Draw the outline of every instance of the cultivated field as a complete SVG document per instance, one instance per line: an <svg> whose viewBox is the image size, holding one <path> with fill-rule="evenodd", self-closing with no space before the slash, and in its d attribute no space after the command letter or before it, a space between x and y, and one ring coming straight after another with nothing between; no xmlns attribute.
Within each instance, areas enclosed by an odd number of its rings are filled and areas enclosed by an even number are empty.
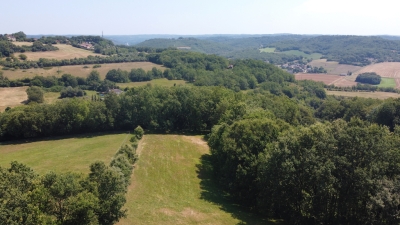
<svg viewBox="0 0 400 225"><path fill-rule="evenodd" d="M128 190L126 207L128 211L128 217L119 222L118 225L133 224L200 224L274 224L242 210L228 200L223 193L218 190L212 180L209 162L209 150L207 145L200 137L194 136L162 135L145 135L138 148L139 160L136 165L132 177L132 183Z"/></svg>
<svg viewBox="0 0 400 225"><path fill-rule="evenodd" d="M298 80L310 80L322 82L327 85L333 85L341 87L353 86L357 84L356 82L346 79L346 77L337 75L327 74L306 74L298 73L300 74L295 74L295 79Z"/></svg>
<svg viewBox="0 0 400 225"><path fill-rule="evenodd" d="M332 95L348 97L357 97L370 98L379 99L396 98L400 98L400 94L387 92L354 92L336 91L330 91L326 90L326 92L328 95Z"/></svg>
<svg viewBox="0 0 400 225"><path fill-rule="evenodd" d="M329 61L329 62L325 59L316 59L318 60L314 60L308 64L314 67L321 67L321 66L326 69L328 74L340 75L342 73L346 73L346 75L349 71L353 73L361 69L362 67L350 65L343 64L339 64L338 62L333 61Z"/></svg>
<svg viewBox="0 0 400 225"><path fill-rule="evenodd" d="M290 50L288 51L278 52L281 53L289 55L301 56L305 58L316 60L316 59L320 59L322 56L322 54L318 53L316 53L308 54L298 50Z"/></svg>
<svg viewBox="0 0 400 225"><path fill-rule="evenodd" d="M74 76L83 77L87 77L89 73L93 70L93 65L86 65L90 68L84 68L83 69L84 65L76 65L72 66L53 67L49 69L40 68L34 69L35 68L30 69L22 70L21 69L13 71L9 70L2 70L4 76L5 76L12 80L24 78L29 77L33 77L37 75L44 76L53 76L61 77L62 74L71 74ZM163 70L166 68L150 62L130 62L128 63L119 63L101 64L101 67L95 69L100 73L101 79L104 79L108 71L112 69L120 69L128 71L132 69L142 68L146 71L150 70L154 67ZM60 72L58 73L58 69Z"/></svg>
<svg viewBox="0 0 400 225"><path fill-rule="evenodd" d="M117 133L113 134L103 133L95 133L91 134L87 134L37 140L24 140L16 142L4 142L0 143L0 166L8 168L11 161L17 161L26 164L37 172L43 174L50 171L63 172L67 171L88 173L90 164L96 161L102 161L108 164L116 152L124 141L128 141L128 134L124 133Z"/></svg>
<svg viewBox="0 0 400 225"><path fill-rule="evenodd" d="M161 78L163 79L155 79L150 81L140 82L121 83L117 83L118 86L122 89L127 87L131 88L134 87L138 87L148 85L148 84L161 86L170 87L174 86L175 85L186 85L187 83L186 81L182 80L169 80L165 78Z"/></svg>
<svg viewBox="0 0 400 225"><path fill-rule="evenodd" d="M365 67L364 67L355 74L355 76L362 73L370 72L374 72L376 73L382 77L390 78L394 78L396 83L396 87L400 89L400 62L383 62L385 63L380 63L369 65Z"/></svg>
<svg viewBox="0 0 400 225"><path fill-rule="evenodd" d="M0 88L0 112L2 112L8 107L14 107L23 104L23 102L27 100L28 98L26 91L27 87L16 87L12 88Z"/></svg>
<svg viewBox="0 0 400 225"><path fill-rule="evenodd" d="M74 46L63 44L56 44L52 46L54 46L59 48L60 49L56 51L36 52L28 52L22 53L27 56L27 60L32 60L36 61L40 59L40 58L53 59L61 60L63 59L84 58L85 58L90 55L95 56L102 56L103 58L103 55L95 53L91 51L73 47Z"/></svg>

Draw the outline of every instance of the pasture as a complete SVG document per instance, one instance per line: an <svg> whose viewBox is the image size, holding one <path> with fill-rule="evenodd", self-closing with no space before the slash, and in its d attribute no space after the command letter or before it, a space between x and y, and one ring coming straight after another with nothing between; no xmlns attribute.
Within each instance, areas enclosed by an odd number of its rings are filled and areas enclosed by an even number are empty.
<svg viewBox="0 0 400 225"><path fill-rule="evenodd" d="M381 83L377 86L380 87L385 88L389 87L394 88L396 87L396 82L394 78L381 78Z"/></svg>
<svg viewBox="0 0 400 225"><path fill-rule="evenodd" d="M308 59L312 59L314 60L319 59L323 56L321 55L323 54L317 53L308 54L298 50L291 50L287 51L279 52L281 53L289 55L301 56Z"/></svg>
<svg viewBox="0 0 400 225"><path fill-rule="evenodd" d="M61 172L67 172L65 171L88 173L90 164L96 161L102 161L108 164L111 160L115 153L124 142L129 140L127 133L95 133L89 134L40 139L30 139L13 142L4 142L0 143L0 166L8 168L11 161L17 161L27 165L40 174L46 173L50 171Z"/></svg>
<svg viewBox="0 0 400 225"><path fill-rule="evenodd" d="M26 91L27 87L15 87L11 88L0 88L0 112L2 112L8 107L12 107L10 108L20 105L22 105L28 98Z"/></svg>
<svg viewBox="0 0 400 225"><path fill-rule="evenodd" d="M91 51L79 48L73 47L72 45L60 44L55 44L52 46L54 46L60 49L56 51L34 52L28 52L22 53L27 56L27 60L31 60L36 61L40 59L40 58L53 59L61 60L63 59L84 58L85 58L90 55L95 56L99 56L106 57L102 55L95 53ZM16 43L18 42L13 42Z"/></svg>
<svg viewBox="0 0 400 225"><path fill-rule="evenodd" d="M140 82L119 83L117 83L117 87L118 86L122 89L126 88L126 87L130 88L134 87L138 87L148 85L155 85L167 87L171 87L175 85L186 85L187 83L186 81L182 80L169 80L165 78L160 78L162 79L154 79L150 81Z"/></svg>
<svg viewBox="0 0 400 225"><path fill-rule="evenodd" d="M275 224L257 216L246 212L228 200L224 194L219 190L211 179L212 175L209 162L209 150L206 142L197 136L167 135L145 135L138 147L139 159L135 167L132 177L132 182L128 189L126 207L128 211L128 216L120 221L118 225L133 224L217 224Z"/></svg>
<svg viewBox="0 0 400 225"><path fill-rule="evenodd" d="M348 97L357 97L370 98L379 99L396 98L400 98L400 94L387 92L355 92L337 91L330 91L326 90L327 95L332 95Z"/></svg>
<svg viewBox="0 0 400 225"><path fill-rule="evenodd" d="M101 79L104 79L108 71L112 69L119 69L129 71L132 69L142 68L146 71L150 70L155 67L164 71L165 67L149 62L130 62L128 63L119 63L101 64L101 67L93 69L93 65L86 65L89 67L84 69L84 65L64 66L60 67L44 68L35 68L23 70L19 69L14 71L10 70L2 70L4 76L8 77L11 80L19 79L29 77L27 78L31 78L38 75L41 76L53 76L61 77L62 74L70 74L74 76L81 77L87 77L89 73L93 70L97 70L100 74Z"/></svg>
<svg viewBox="0 0 400 225"><path fill-rule="evenodd" d="M346 75L349 71L353 73L356 72L362 68L362 67L350 65L342 64L337 63L339 62L332 61L328 61L325 59L316 59L318 60L314 60L308 64L312 66L313 67L321 67L321 66L326 69L328 74L341 75L339 74L346 73Z"/></svg>
<svg viewBox="0 0 400 225"><path fill-rule="evenodd" d="M270 53L274 53L276 48L264 48L260 49L260 52Z"/></svg>

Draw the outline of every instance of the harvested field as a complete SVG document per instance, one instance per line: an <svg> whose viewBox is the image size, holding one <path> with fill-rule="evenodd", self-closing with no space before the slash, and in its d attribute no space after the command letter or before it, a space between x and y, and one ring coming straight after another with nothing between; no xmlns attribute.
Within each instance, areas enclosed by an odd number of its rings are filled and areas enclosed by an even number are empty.
<svg viewBox="0 0 400 225"><path fill-rule="evenodd" d="M61 60L63 59L84 58L85 58L90 55L95 56L103 56L103 55L95 53L94 52L78 48L76 48L70 45L62 44L56 44L52 46L54 46L59 48L60 49L56 51L36 52L26 52L24 53L27 57L28 60L32 60L36 61L40 59L40 58L53 59Z"/></svg>
<svg viewBox="0 0 400 225"><path fill-rule="evenodd" d="M298 73L300 74L295 74L295 79L298 80L311 80L315 81L322 82L327 85L332 85L332 84L336 86L341 87L353 86L357 84L357 82L351 81L347 79L343 76L328 74L306 74Z"/></svg>
<svg viewBox="0 0 400 225"><path fill-rule="evenodd" d="M319 74L308 74L298 73L300 74L295 74L295 79L298 80L310 80L322 82L325 84L329 85L342 78L342 77L337 75Z"/></svg>
<svg viewBox="0 0 400 225"><path fill-rule="evenodd" d="M400 94L387 92L355 92L337 91L330 91L326 90L327 95L332 95L348 97L358 97L369 98L380 99L395 98L399 98L400 96Z"/></svg>
<svg viewBox="0 0 400 225"><path fill-rule="evenodd" d="M374 72L381 76L381 77L390 78L394 78L396 83L396 88L400 88L400 62L383 62L385 63L380 63L369 65L365 67L364 67L355 74L354 73L355 78L358 74L369 72Z"/></svg>
<svg viewBox="0 0 400 225"><path fill-rule="evenodd" d="M362 69L362 67L344 64L340 64L337 62L333 61L329 61L329 62L325 59L316 59L318 60L314 60L308 64L314 67L321 67L321 66L326 69L328 74L340 75L341 73L345 73L350 72L349 71L353 73L358 71L358 70Z"/></svg>
<svg viewBox="0 0 400 225"><path fill-rule="evenodd" d="M74 76L82 77L86 77L93 69L93 65L86 65L90 68L84 68L83 69L84 65L76 65L72 66L54 67L49 69L39 68L35 69L17 70L14 71L10 70L3 70L3 75L7 77L12 80L24 78L29 77L31 78L37 75L44 76L55 76L59 77L63 74L71 74ZM101 64L101 67L95 69L100 73L101 79L104 79L108 71L112 69L118 69L129 71L132 69L142 68L146 71L150 70L154 67L163 70L166 68L153 63L147 62L131 62L129 63L121 63ZM60 73L56 72L60 69Z"/></svg>
<svg viewBox="0 0 400 225"><path fill-rule="evenodd" d="M27 87L15 87L11 88L0 88L0 112L2 112L8 107L14 107L20 105L22 105L24 101L26 101L28 97L27 96L26 91Z"/></svg>

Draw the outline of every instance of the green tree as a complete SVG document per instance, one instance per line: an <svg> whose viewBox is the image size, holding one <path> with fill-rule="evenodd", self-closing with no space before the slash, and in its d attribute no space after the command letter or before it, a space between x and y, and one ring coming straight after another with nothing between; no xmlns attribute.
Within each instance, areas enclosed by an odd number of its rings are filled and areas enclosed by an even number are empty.
<svg viewBox="0 0 400 225"><path fill-rule="evenodd" d="M28 97L28 101L31 102L43 103L44 101L44 94L41 88L40 87L32 86L33 87L29 87L26 92L27 92Z"/></svg>

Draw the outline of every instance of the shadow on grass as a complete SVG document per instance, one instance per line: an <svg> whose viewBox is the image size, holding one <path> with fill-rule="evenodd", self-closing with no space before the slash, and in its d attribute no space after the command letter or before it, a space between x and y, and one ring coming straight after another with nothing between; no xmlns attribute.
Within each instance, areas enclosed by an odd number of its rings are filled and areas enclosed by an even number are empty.
<svg viewBox="0 0 400 225"><path fill-rule="evenodd" d="M53 141L66 139L75 138L81 139L86 138L91 138L109 135L116 134L127 134L130 132L126 131L111 131L109 132L98 132L90 133L74 134L62 135L46 137L33 138L29 138L14 140L0 142L0 146L3 145L3 146L10 145L17 145L27 143L32 143L42 141Z"/></svg>
<svg viewBox="0 0 400 225"><path fill-rule="evenodd" d="M217 182L213 177L212 170L211 161L211 157L208 153L200 157L200 164L196 164L198 177L201 179L200 185L202 190L201 195L201 199L212 203L219 206L220 209L231 214L235 218L241 221L237 225L256 225L260 224L273 225L284 224L280 221L274 221L267 218L263 218L258 214L251 212L248 210L233 202L229 195L224 192L218 187Z"/></svg>

